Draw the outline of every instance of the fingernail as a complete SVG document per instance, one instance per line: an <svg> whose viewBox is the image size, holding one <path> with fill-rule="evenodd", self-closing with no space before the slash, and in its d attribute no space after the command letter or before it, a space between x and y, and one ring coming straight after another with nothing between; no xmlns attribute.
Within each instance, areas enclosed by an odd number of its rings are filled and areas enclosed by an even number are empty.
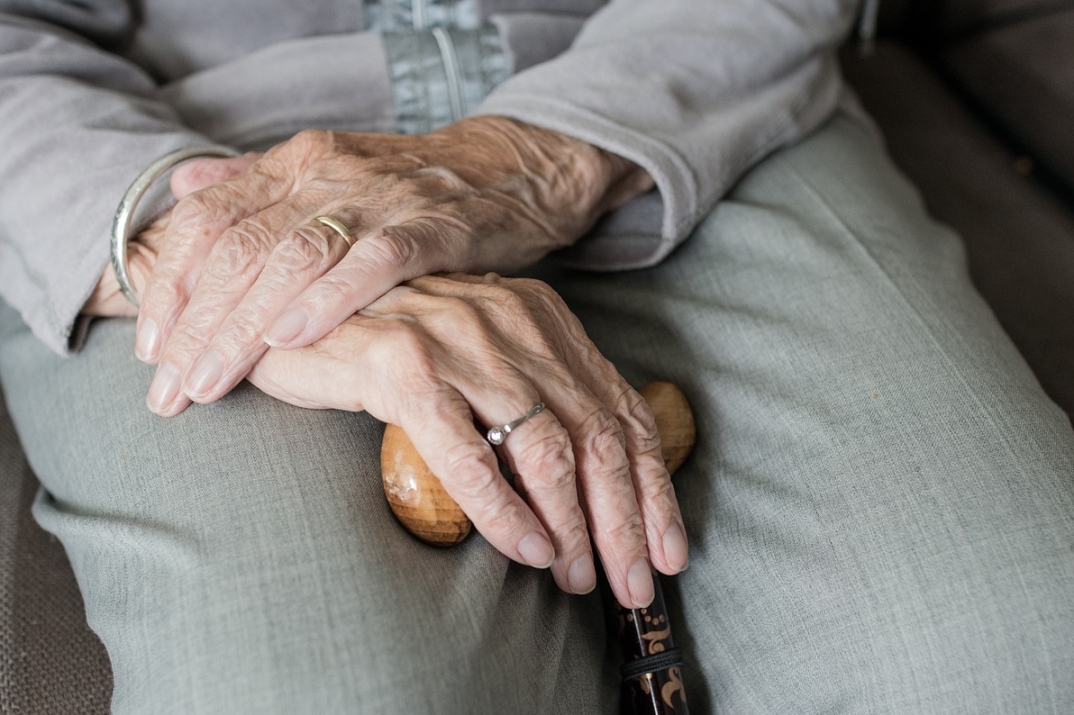
<svg viewBox="0 0 1074 715"><path fill-rule="evenodd" d="M591 555L585 554L574 561L569 568L567 578L569 587L573 593L580 594L584 594L593 590L596 585L596 575L594 562Z"/></svg>
<svg viewBox="0 0 1074 715"><path fill-rule="evenodd" d="M159 348L160 333L159 328L153 320L146 318L141 324L138 333L135 352L137 358L143 361L151 361L156 359Z"/></svg>
<svg viewBox="0 0 1074 715"><path fill-rule="evenodd" d="M181 376L178 369L170 363L164 363L158 367L150 386L146 401L148 406L154 413L161 414L174 401L179 392L181 385Z"/></svg>
<svg viewBox="0 0 1074 715"><path fill-rule="evenodd" d="M548 539L538 532L532 532L523 539L518 545L518 551L527 564L536 568L548 568L554 560L554 550Z"/></svg>
<svg viewBox="0 0 1074 715"><path fill-rule="evenodd" d="M278 347L289 342L299 335L308 323L308 316L302 308L295 307L290 309L277 318L265 333L264 340L267 344L273 347Z"/></svg>
<svg viewBox="0 0 1074 715"><path fill-rule="evenodd" d="M200 358L191 372L185 384L186 393L191 396L201 396L207 394L221 378L225 365L224 357L215 351L209 351Z"/></svg>
<svg viewBox="0 0 1074 715"><path fill-rule="evenodd" d="M664 533L662 540L664 555L669 566L673 569L681 572L687 568L689 559L688 554L688 547L683 528L677 523L673 523Z"/></svg>
<svg viewBox="0 0 1074 715"><path fill-rule="evenodd" d="M628 572L627 581L628 588L634 609L646 607L654 600L654 585L650 566L647 560L643 558L635 562Z"/></svg>

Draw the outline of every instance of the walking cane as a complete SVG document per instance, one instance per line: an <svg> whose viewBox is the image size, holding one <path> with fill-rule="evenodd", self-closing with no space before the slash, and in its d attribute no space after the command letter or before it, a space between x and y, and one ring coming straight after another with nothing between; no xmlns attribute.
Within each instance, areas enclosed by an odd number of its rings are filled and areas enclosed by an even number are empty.
<svg viewBox="0 0 1074 715"><path fill-rule="evenodd" d="M653 572L655 598L647 608L629 609L618 604L609 592L606 601L611 607L623 651L621 709L624 715L689 715L681 672L681 652L675 648L658 573ZM445 547L460 543L471 531L472 523L444 489L439 480L429 469L400 426L387 425L382 444L382 475L384 490L391 509L404 527L418 539L431 545ZM695 426L690 406L679 388L668 382L653 382L641 390L655 417L660 438L663 458L669 474L673 474L689 455L695 440Z"/></svg>

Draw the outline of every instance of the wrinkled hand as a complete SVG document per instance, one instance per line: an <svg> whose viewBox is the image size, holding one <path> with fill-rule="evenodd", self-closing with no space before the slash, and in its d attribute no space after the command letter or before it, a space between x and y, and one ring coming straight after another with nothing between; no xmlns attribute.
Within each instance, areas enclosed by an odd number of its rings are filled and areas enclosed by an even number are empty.
<svg viewBox="0 0 1074 715"><path fill-rule="evenodd" d="M155 264L160 249L160 245L170 220L170 212L166 212L138 234L136 238L128 243L128 271L131 282L136 289L147 282ZM119 283L110 264L105 269L94 290L82 308L81 314L100 317L133 317L138 315L138 308L130 303L120 290Z"/></svg>
<svg viewBox="0 0 1074 715"><path fill-rule="evenodd" d="M249 375L250 381L267 393L302 407L366 410L378 419L400 425L445 487L487 539L510 559L539 568L550 566L561 589L578 594L590 591L596 582L592 550L595 545L616 596L622 604L644 607L653 597L650 563L663 573L675 574L687 565L687 546L680 513L662 457L654 419L645 401L599 353L575 318L552 289L536 280L459 276L421 278L394 289L313 345L299 350L270 350ZM500 448L517 481L517 494L500 475L495 454L473 422L496 426L513 420L541 401L547 407L511 433Z"/></svg>
<svg viewBox="0 0 1074 715"><path fill-rule="evenodd" d="M180 167L171 177L171 187L174 194L180 197L235 176L246 170L260 155L249 153L242 156L232 158L194 161ZM139 232L128 244L128 272L136 294L141 294L152 273L162 246L168 235L168 230L171 219L171 209L158 217L147 227ZM110 264L105 268L94 290L81 310L84 315L102 317L133 317L139 315L139 309L131 304L121 292L117 279Z"/></svg>
<svg viewBox="0 0 1074 715"><path fill-rule="evenodd" d="M440 271L514 270L576 240L604 213L651 186L648 175L630 162L563 135L502 118L480 117L464 120L422 137L306 131L266 153L243 173L183 197L174 208L154 270L144 291L135 350L141 359L159 364L147 401L156 413L173 416L193 401L210 402L225 394L247 374L269 345L291 349L310 344L394 286L410 278ZM346 243L328 227L310 221L321 214L331 215L347 226L358 241L348 252Z"/></svg>

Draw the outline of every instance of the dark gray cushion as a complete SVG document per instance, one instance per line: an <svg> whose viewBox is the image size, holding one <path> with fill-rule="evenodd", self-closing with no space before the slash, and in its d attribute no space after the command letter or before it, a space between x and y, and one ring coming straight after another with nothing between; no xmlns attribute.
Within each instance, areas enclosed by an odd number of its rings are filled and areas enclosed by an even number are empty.
<svg viewBox="0 0 1074 715"><path fill-rule="evenodd" d="M1016 171L1017 154L998 141L949 92L917 56L901 46L880 42L874 55L864 59L855 52L844 53L844 73L884 131L892 157L921 190L932 214L955 229L965 238L973 280L1046 389L1069 414L1074 414L1074 316L1074 211L1032 176L1023 176Z"/></svg>
<svg viewBox="0 0 1074 715"><path fill-rule="evenodd" d="M977 101L1040 161L1046 164L1074 193L1074 86L1074 8L1017 24L955 43L941 52L940 59L957 83Z"/></svg>
<svg viewBox="0 0 1074 715"><path fill-rule="evenodd" d="M23 455L0 394L0 713L17 713L21 715L92 715L108 713L112 685L111 670L102 645L86 625L83 604L62 546L34 522L29 510L38 485Z"/></svg>
<svg viewBox="0 0 1074 715"><path fill-rule="evenodd" d="M1019 21L1063 8L1074 8L1074 3L1070 0L916 0L916 5L923 10L921 17L933 23L932 31L949 35L962 33Z"/></svg>

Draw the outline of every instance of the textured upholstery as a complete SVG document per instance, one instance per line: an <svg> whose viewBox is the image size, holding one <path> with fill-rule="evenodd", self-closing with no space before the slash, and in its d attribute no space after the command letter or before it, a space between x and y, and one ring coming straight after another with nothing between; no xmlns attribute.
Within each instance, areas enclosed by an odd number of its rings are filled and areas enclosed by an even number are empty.
<svg viewBox="0 0 1074 715"><path fill-rule="evenodd" d="M1066 9L1074 9L1074 0L881 0L880 27L904 38L952 38L970 35L1008 25L1015 24Z"/></svg>
<svg viewBox="0 0 1074 715"><path fill-rule="evenodd" d="M1074 7L1074 3L1069 0L934 0L933 5L938 27L949 32L961 32L990 25L1015 22L1035 16L1048 14L1064 6L1070 8Z"/></svg>
<svg viewBox="0 0 1074 715"><path fill-rule="evenodd" d="M111 688L111 671L102 645L86 625L81 599L61 545L34 523L29 510L38 485L27 465L3 403L0 398L0 713L26 715L93 715L107 712Z"/></svg>
<svg viewBox="0 0 1074 715"><path fill-rule="evenodd" d="M1045 165L1074 193L1074 83L1074 7L1064 12L1056 12L961 40L943 49L938 56L951 77L1041 163Z"/></svg>

